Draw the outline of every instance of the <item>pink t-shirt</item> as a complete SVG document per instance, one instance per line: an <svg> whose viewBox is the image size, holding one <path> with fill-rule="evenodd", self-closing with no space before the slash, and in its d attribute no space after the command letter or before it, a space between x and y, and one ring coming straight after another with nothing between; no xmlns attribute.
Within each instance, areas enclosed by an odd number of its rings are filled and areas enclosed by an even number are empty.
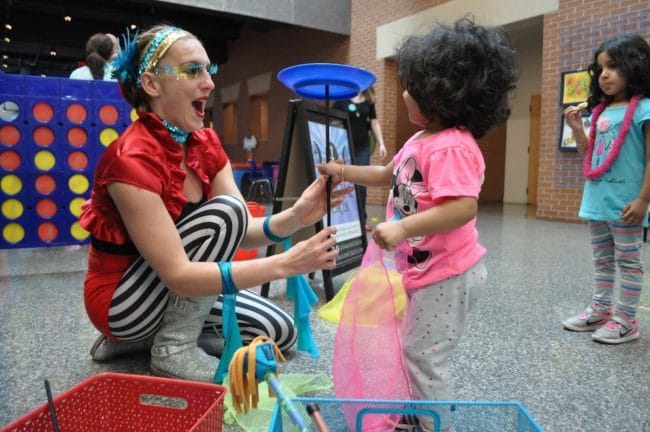
<svg viewBox="0 0 650 432"><path fill-rule="evenodd" d="M393 159L393 178L386 211L386 221L398 220L427 210L449 198L456 197L479 197L485 166L482 154L473 136L467 131L456 128L449 128L419 140L420 131L412 136ZM475 218L466 224L451 231L407 239L396 247L397 264L403 276L404 287L408 289L422 288L443 279L461 274L479 261L486 251L478 242L478 235Z"/></svg>

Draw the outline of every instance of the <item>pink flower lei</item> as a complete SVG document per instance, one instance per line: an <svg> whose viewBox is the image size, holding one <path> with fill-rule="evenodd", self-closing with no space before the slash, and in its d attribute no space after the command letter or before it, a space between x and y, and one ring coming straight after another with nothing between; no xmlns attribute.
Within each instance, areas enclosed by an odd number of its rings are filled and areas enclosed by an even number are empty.
<svg viewBox="0 0 650 432"><path fill-rule="evenodd" d="M617 136L607 157L603 163L595 169L591 169L592 158L595 141L597 125L597 120L608 104L604 101L597 105L594 109L591 121L591 126L587 150L586 154L583 161L583 172L586 177L591 180L596 179L605 173L611 166L616 159L619 153L630 126L634 112L642 95L636 95L631 98L623 120L623 124Z"/></svg>

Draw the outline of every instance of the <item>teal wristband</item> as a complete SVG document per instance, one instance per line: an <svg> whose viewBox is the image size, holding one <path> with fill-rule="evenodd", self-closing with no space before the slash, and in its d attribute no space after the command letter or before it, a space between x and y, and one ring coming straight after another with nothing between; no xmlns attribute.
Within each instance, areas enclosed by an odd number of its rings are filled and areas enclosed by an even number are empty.
<svg viewBox="0 0 650 432"><path fill-rule="evenodd" d="M222 294L224 295L237 294L238 290L234 283L232 279L232 266L230 262L216 262L219 268L221 273L222 285Z"/></svg>
<svg viewBox="0 0 650 432"><path fill-rule="evenodd" d="M267 216L264 220L263 225L263 230L266 237L270 240L275 243L281 243L283 242L291 236L283 237L279 237L277 236L271 231L270 226L270 222L271 216Z"/></svg>

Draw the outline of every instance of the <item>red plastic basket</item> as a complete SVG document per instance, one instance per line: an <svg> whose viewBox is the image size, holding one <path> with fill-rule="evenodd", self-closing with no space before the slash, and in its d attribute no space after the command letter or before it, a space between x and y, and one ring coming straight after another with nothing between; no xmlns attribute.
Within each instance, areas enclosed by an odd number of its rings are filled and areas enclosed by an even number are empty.
<svg viewBox="0 0 650 432"><path fill-rule="evenodd" d="M110 373L104 373L93 376L55 397L54 402L60 432L126 431L205 432L221 432L223 424L223 403L227 389L219 385L147 376ZM46 403L3 428L0 432L27 431L53 431L48 405Z"/></svg>

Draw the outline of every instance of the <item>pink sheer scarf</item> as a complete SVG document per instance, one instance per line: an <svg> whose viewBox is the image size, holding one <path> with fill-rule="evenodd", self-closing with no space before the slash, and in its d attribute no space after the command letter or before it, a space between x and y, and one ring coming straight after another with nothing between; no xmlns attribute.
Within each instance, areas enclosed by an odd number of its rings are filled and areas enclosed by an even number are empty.
<svg viewBox="0 0 650 432"><path fill-rule="evenodd" d="M335 341L333 366L334 390L337 398L395 400L410 400L410 394L406 370L402 362L402 349L399 335L408 304L407 296L401 282L401 276L396 268L394 253L381 250L374 241L370 241L361 265L352 281L349 293L344 303ZM390 425L397 420L395 415L373 414L364 417L363 431L384 431L394 429ZM343 408L349 426L353 431L359 408Z"/></svg>

